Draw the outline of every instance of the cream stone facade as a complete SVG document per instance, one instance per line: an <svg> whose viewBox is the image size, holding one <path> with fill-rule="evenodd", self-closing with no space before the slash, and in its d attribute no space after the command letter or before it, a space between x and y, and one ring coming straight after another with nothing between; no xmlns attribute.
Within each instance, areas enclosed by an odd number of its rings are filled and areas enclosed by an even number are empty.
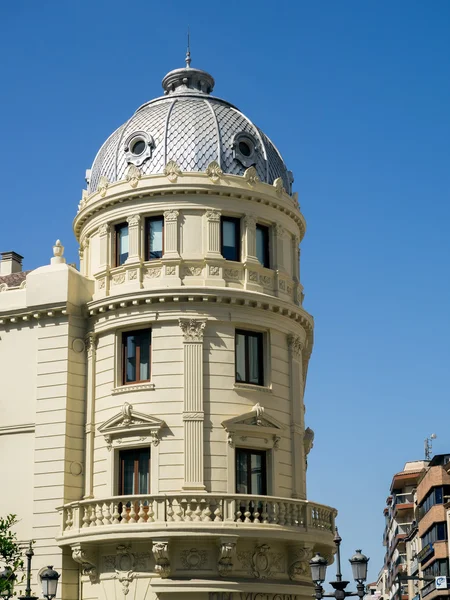
<svg viewBox="0 0 450 600"><path fill-rule="evenodd" d="M17 278L14 255L4 255L0 280L1 473L9 492L0 497L0 514L15 512L20 518L18 533L21 540L35 539L33 586L38 591L39 570L51 563L62 573L58 596L64 600L154 599L239 600L307 599L313 594L308 562L315 550L332 559L335 509L308 501L306 487L307 457L314 435L306 425L303 397L313 338L313 320L303 307L299 245L305 233L305 222L291 185L293 180L272 142L231 105L211 96L213 79L188 65L169 74L164 81L166 96L140 108L134 117L108 139L95 161L73 225L80 249L80 270L66 264L58 241L50 264ZM200 127L210 117L215 138ZM161 127L150 119L160 114ZM237 251L234 261L223 254Z"/></svg>

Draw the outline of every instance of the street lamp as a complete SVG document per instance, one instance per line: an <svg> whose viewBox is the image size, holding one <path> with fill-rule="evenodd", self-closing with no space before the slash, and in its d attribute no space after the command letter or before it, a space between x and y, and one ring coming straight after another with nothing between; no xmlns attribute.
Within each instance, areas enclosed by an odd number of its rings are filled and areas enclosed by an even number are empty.
<svg viewBox="0 0 450 600"><path fill-rule="evenodd" d="M315 596L317 600L322 600L322 598L335 598L335 600L343 600L350 596L357 596L362 600L365 594L365 588L364 583L367 577L367 568L369 559L361 553L361 550L357 550L355 554L349 561L351 564L354 578L357 583L357 592L349 592L345 589L349 583L348 581L342 581L340 551L341 540L337 528L334 540L337 550L337 568L336 581L330 582L331 586L335 589L333 593L325 593L322 586L326 577L327 560L318 553L309 561L312 579L315 584Z"/></svg>
<svg viewBox="0 0 450 600"><path fill-rule="evenodd" d="M10 567L6 566L0 574L1 585L0 586L0 597L5 600L9 600L13 595L14 584L16 576Z"/></svg>
<svg viewBox="0 0 450 600"><path fill-rule="evenodd" d="M53 566L48 566L46 570L40 575L41 579L43 595L47 600L52 600L56 596L58 584L58 580L60 576L58 572L53 569Z"/></svg>

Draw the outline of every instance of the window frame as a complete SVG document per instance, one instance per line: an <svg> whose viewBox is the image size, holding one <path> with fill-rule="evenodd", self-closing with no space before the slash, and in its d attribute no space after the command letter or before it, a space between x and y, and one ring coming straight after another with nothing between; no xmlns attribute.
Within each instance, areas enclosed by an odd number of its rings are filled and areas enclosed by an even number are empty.
<svg viewBox="0 0 450 600"><path fill-rule="evenodd" d="M222 255L225 260L229 260L235 262L242 262L242 251L241 228L241 218L237 217L226 216L222 215L220 222L220 250ZM235 228L235 236L237 244L236 251L237 258L235 259L226 258L223 251L224 250L223 239L224 238L223 231L223 222L230 222L234 224Z"/></svg>
<svg viewBox="0 0 450 600"><path fill-rule="evenodd" d="M117 267L123 266L128 258L129 252L127 258L122 262L120 262L119 245L119 238L120 230L127 228L129 236L129 226L128 222L117 223L114 227L114 266Z"/></svg>
<svg viewBox="0 0 450 600"><path fill-rule="evenodd" d="M239 454L240 453L246 454L247 462L247 488L251 491L244 495L268 496L268 454L267 450L261 449L249 448L238 446L240 447L236 447L235 456L235 493L238 494L244 493L237 491L238 481L238 476ZM262 456L264 460L262 462L263 467L262 472L263 492L257 495L251 488L251 455L257 455Z"/></svg>
<svg viewBox="0 0 450 600"><path fill-rule="evenodd" d="M151 382L152 372L152 328L146 328L141 329L121 331L121 367L122 371L120 380L122 386L131 385L135 385L141 383L146 383ZM126 350L127 346L126 341L127 337L134 335L141 335L144 332L149 332L149 379L140 379L140 359L141 343L136 348L136 379L132 381L126 381L126 358L127 360Z"/></svg>
<svg viewBox="0 0 450 600"><path fill-rule="evenodd" d="M163 215L153 215L155 216L146 217L145 220L144 234L145 238L144 248L145 254L145 261L161 260L163 258L165 250L165 220ZM149 237L150 229L150 224L156 221L162 221L162 244L161 257L157 257L153 258L150 257L150 241Z"/></svg>
<svg viewBox="0 0 450 600"><path fill-rule="evenodd" d="M270 238L271 240L270 232L271 228L268 226L257 222L255 233L255 245L257 250L257 232L258 230L262 231L265 238L264 253L263 261L262 264L257 255L258 260L263 267L270 269L271 265Z"/></svg>
<svg viewBox="0 0 450 600"><path fill-rule="evenodd" d="M265 370L265 352L264 348L265 342L265 336L264 332L235 328L235 384L244 384L264 387L266 377ZM258 340L258 383L249 380L250 363L249 342L249 337L256 337ZM237 372L238 365L237 362L237 343L238 335L243 335L245 338L245 351L244 349L245 357L245 379L237 379L238 370Z"/></svg>
<svg viewBox="0 0 450 600"><path fill-rule="evenodd" d="M126 496L135 495L150 494L151 490L151 449L147 446L143 446L139 447L119 449L118 454L118 461L119 465L118 474L118 486L117 488L119 496ZM141 491L133 492L129 494L125 494L124 489L124 455L134 455L133 475L134 481L134 486L135 490L139 490L139 455L144 452L148 452L147 477L148 484L147 491Z"/></svg>

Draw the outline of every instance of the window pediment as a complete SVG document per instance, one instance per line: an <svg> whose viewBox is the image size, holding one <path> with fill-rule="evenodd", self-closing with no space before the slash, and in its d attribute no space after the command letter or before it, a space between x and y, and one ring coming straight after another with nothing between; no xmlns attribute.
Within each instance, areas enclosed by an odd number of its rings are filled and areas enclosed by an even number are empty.
<svg viewBox="0 0 450 600"><path fill-rule="evenodd" d="M150 415L134 411L132 405L125 402L120 413L116 415L101 425L98 430L105 438L109 450L115 443L121 443L123 437L131 437L136 436L143 440L149 436L153 445L158 445L160 441L160 431L166 425L164 421Z"/></svg>
<svg viewBox="0 0 450 600"><path fill-rule="evenodd" d="M245 441L249 438L264 439L268 445L270 439L274 448L278 448L281 434L285 427L273 417L265 412L264 408L258 402L250 412L241 415L224 421L223 420L222 425L227 432L229 445L233 446L237 437L240 437L241 441Z"/></svg>

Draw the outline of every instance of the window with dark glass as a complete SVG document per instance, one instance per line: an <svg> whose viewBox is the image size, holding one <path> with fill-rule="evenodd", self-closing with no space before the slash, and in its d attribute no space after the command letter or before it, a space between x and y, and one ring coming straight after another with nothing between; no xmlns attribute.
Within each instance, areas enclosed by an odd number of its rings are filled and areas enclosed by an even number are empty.
<svg viewBox="0 0 450 600"><path fill-rule="evenodd" d="M151 329L147 329L123 333L122 343L123 361L123 384L141 382L150 380L150 363L151 341Z"/></svg>
<svg viewBox="0 0 450 600"><path fill-rule="evenodd" d="M265 451L237 448L236 451L236 493L243 494L249 494L258 496L267 494L267 456Z"/></svg>
<svg viewBox="0 0 450 600"><path fill-rule="evenodd" d="M115 226L115 266L120 266L127 260L129 251L129 238L128 223L123 223Z"/></svg>
<svg viewBox="0 0 450 600"><path fill-rule="evenodd" d="M246 383L260 385L264 385L264 374L263 363L264 359L263 352L263 333L259 332L254 332L243 330L236 330L235 339L235 374L236 382Z"/></svg>
<svg viewBox="0 0 450 600"><path fill-rule="evenodd" d="M241 257L240 238L240 220L236 218L226 217L221 217L221 254L225 259L235 261L240 261Z"/></svg>
<svg viewBox="0 0 450 600"><path fill-rule="evenodd" d="M444 496L450 495L450 486L446 485L447 486L438 486L433 488L427 495L419 508L419 515L421 519L435 504L444 504Z"/></svg>
<svg viewBox="0 0 450 600"><path fill-rule="evenodd" d="M427 577L448 576L449 574L449 567L447 559L439 559L434 561L432 565L423 570L423 575Z"/></svg>
<svg viewBox="0 0 450 600"><path fill-rule="evenodd" d="M153 260L162 258L164 250L164 220L162 216L147 218L146 221L146 260Z"/></svg>
<svg viewBox="0 0 450 600"><path fill-rule="evenodd" d="M263 225L257 224L256 227L256 255L260 264L267 268L270 268L269 238L269 228Z"/></svg>
<svg viewBox="0 0 450 600"><path fill-rule="evenodd" d="M118 491L119 495L129 495L146 494L150 492L150 450L148 449L136 449L120 451L119 456L120 470Z"/></svg>
<svg viewBox="0 0 450 600"><path fill-rule="evenodd" d="M437 541L442 541L447 540L447 522L438 522L433 525L426 533L425 535L421 537L422 541L422 548L424 548L427 544L436 542Z"/></svg>

